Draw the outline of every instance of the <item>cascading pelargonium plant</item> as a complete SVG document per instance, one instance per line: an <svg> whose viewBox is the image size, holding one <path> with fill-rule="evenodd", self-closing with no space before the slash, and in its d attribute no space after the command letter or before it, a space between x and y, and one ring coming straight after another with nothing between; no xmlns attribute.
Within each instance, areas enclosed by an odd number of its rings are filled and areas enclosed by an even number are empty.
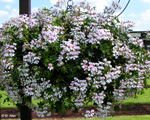
<svg viewBox="0 0 150 120"><path fill-rule="evenodd" d="M149 53L143 48L143 41L137 38L133 38L129 33L127 29L133 26L132 22L128 21L127 22L119 21L113 14L116 9L120 8L119 4L113 1L110 8L106 7L103 13L97 13L95 8L90 7L88 3L82 2L78 5L73 6L74 10L71 17L69 11L63 10L62 7L63 1L58 1L55 8L50 9L44 8L36 13L32 14L28 17L27 15L21 15L16 18L12 18L7 22L3 24L3 33L1 36L1 40L3 43L2 51L3 56L1 62L3 69L2 79L0 79L2 88L6 91L13 102L19 104L25 104L36 112L39 116L43 117L46 115L50 115L52 111L61 112L64 110L73 109L73 112L77 112L83 107L90 102L97 106L97 111L90 110L85 112L85 117L94 117L92 116L103 117L112 114L116 107L116 103L125 99L128 97L134 97L134 95L145 87L146 77L150 68ZM37 100L37 104L31 103L27 101L23 101L25 97L30 97L34 100Z"/></svg>

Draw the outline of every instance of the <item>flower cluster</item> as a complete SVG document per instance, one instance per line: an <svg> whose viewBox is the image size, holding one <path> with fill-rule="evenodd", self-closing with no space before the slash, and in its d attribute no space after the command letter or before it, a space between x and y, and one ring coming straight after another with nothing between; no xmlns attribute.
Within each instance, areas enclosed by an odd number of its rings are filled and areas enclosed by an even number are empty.
<svg viewBox="0 0 150 120"><path fill-rule="evenodd" d="M103 118L103 119L112 113L113 113L114 110L113 109L112 103L110 102L106 102L108 103L104 106L100 105L102 106L99 106L99 108L97 108L98 111L95 116L98 117Z"/></svg>
<svg viewBox="0 0 150 120"><path fill-rule="evenodd" d="M6 44L4 51L4 57L5 57L3 60L2 58L2 63L5 69L13 69L14 66L11 58L14 56L15 56L16 44L17 43L14 43L11 45ZM6 57L8 59L5 59Z"/></svg>
<svg viewBox="0 0 150 120"><path fill-rule="evenodd" d="M106 57L103 61L103 62L94 63L90 62L89 61L89 64L87 60L83 60L83 63L81 63L82 67L84 70L85 71L89 71L88 77L86 78L89 82L93 82L92 83L97 89L103 87L105 91L106 87L107 88L106 84L110 84L112 81L113 80L119 78L121 73L121 66L116 66L116 68L113 68L111 64L111 61L107 61ZM105 74L104 76L103 71L106 71L107 68L108 70ZM90 65L87 65L88 64Z"/></svg>
<svg viewBox="0 0 150 120"><path fill-rule="evenodd" d="M102 92L98 94L96 93L95 92L93 97L92 97L95 103L99 106L101 106L101 103L102 105L104 101L103 101L105 97L105 95L103 91Z"/></svg>
<svg viewBox="0 0 150 120"><path fill-rule="evenodd" d="M75 102L75 106L79 106L77 107L81 106L80 107L84 105L83 101L84 103L84 98L87 96L85 95L86 91L87 84L86 80L79 80L79 79L75 77L74 79L75 80L71 82L70 85L70 89L73 90L74 93L76 97L77 98L73 101Z"/></svg>
<svg viewBox="0 0 150 120"><path fill-rule="evenodd" d="M30 52L28 52L28 54L24 56L23 57L23 62L33 64L38 64L40 59L39 55L37 58L36 55L37 54Z"/></svg>
<svg viewBox="0 0 150 120"><path fill-rule="evenodd" d="M94 112L96 111L93 110L89 111L91 110L87 110L84 116L87 118L90 118L94 116Z"/></svg>
<svg viewBox="0 0 150 120"><path fill-rule="evenodd" d="M97 28L92 28L94 29L90 31L93 31L93 33L91 32L88 36L89 39L87 39L88 42L93 44L97 43L98 44L102 43L100 42L103 38L103 40L109 40L110 39L111 41L112 36L110 32L111 31L106 29L102 29L95 27Z"/></svg>
<svg viewBox="0 0 150 120"><path fill-rule="evenodd" d="M61 27L57 27L53 26L49 25L51 26L47 26L43 27L42 32L41 32L43 37L45 40L46 41L50 43L52 43L56 41L59 36L58 35L58 34L61 29Z"/></svg>
<svg viewBox="0 0 150 120"><path fill-rule="evenodd" d="M124 90L122 89L114 89L114 90L113 94L115 95L113 95L116 101L123 100L124 98ZM129 97L129 96L128 95L128 97Z"/></svg>
<svg viewBox="0 0 150 120"><path fill-rule="evenodd" d="M122 41L117 40L113 48L113 55L116 59L120 56L123 56L128 59L131 58L129 59L134 59L135 58L134 54L130 48L129 47L129 46L125 45L127 44L122 42Z"/></svg>
<svg viewBox="0 0 150 120"><path fill-rule="evenodd" d="M79 49L80 51L80 47L76 45L78 44L75 42L73 44L71 39L67 40L69 41L62 41L63 44L60 44L60 46L62 49L61 53L58 58L57 61L58 59L59 63L58 65L61 66L63 63L62 59L63 61L64 57L64 55L66 59L69 60L73 59L74 61L77 57L78 59L78 56L80 52Z"/></svg>
<svg viewBox="0 0 150 120"><path fill-rule="evenodd" d="M144 43L142 39L136 38L135 38L129 34L128 35L129 39L129 43L131 43L137 46L138 48L138 46L143 47L144 47Z"/></svg>
<svg viewBox="0 0 150 120"><path fill-rule="evenodd" d="M30 43L30 48L32 49L36 49L40 48L45 49L47 48L46 43L47 42L42 42L41 38L42 38L40 34L37 36L39 36L37 41L37 39L32 40Z"/></svg>

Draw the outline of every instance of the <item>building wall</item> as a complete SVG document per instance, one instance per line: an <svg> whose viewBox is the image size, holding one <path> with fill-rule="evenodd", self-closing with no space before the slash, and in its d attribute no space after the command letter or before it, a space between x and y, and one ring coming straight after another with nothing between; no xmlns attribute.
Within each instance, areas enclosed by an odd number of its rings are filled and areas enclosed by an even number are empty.
<svg viewBox="0 0 150 120"><path fill-rule="evenodd" d="M148 31L130 31L130 34L134 37L140 37L138 38L143 39L144 43L145 49L150 51L150 38L146 38L147 32ZM150 34L150 33L149 32L149 34Z"/></svg>

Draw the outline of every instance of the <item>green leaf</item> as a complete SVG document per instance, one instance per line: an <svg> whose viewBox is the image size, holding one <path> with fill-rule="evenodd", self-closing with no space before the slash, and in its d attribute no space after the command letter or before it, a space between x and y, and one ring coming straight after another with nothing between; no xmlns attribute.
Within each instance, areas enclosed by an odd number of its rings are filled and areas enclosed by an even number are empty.
<svg viewBox="0 0 150 120"><path fill-rule="evenodd" d="M11 101L10 100L10 98L8 97L4 99L3 103Z"/></svg>
<svg viewBox="0 0 150 120"><path fill-rule="evenodd" d="M55 57L57 56L54 55L50 56L50 61L51 61L55 62L57 58Z"/></svg>
<svg viewBox="0 0 150 120"><path fill-rule="evenodd" d="M118 17L117 19L116 19L119 24L120 22L120 21Z"/></svg>
<svg viewBox="0 0 150 120"><path fill-rule="evenodd" d="M68 73L67 68L64 66L61 67L61 72L64 73Z"/></svg>

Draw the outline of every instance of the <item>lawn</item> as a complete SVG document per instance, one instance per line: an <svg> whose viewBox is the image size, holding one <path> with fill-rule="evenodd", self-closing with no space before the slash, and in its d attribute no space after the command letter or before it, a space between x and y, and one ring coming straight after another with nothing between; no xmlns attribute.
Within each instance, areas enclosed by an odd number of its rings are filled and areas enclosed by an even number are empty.
<svg viewBox="0 0 150 120"><path fill-rule="evenodd" d="M108 117L104 120L150 120L150 115L142 115L140 116L126 116L112 117ZM64 119L67 120L91 120L89 119ZM95 118L90 119L93 120L101 120L103 119ZM37 118L36 120L38 120ZM43 118L43 120L44 120L44 119Z"/></svg>
<svg viewBox="0 0 150 120"><path fill-rule="evenodd" d="M136 104L150 104L150 89L144 89L144 93L141 95L142 94L138 94L136 98L129 98L126 100L124 100L123 104L129 104L127 105Z"/></svg>
<svg viewBox="0 0 150 120"><path fill-rule="evenodd" d="M149 85L150 87L150 75L149 78L147 80L147 85Z"/></svg>

